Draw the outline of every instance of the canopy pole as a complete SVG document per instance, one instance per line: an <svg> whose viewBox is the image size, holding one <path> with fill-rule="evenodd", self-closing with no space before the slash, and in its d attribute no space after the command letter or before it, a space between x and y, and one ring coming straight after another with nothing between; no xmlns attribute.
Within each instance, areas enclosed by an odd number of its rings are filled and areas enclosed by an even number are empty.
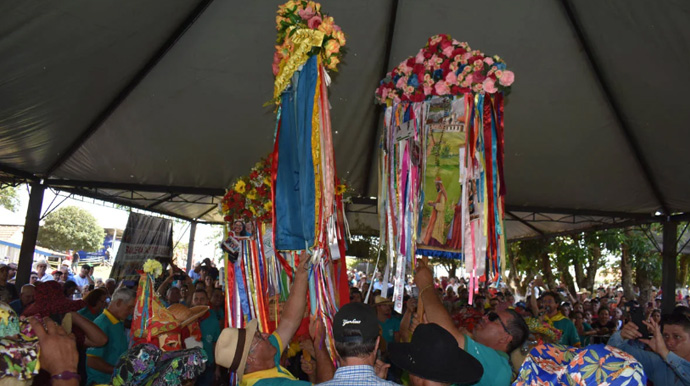
<svg viewBox="0 0 690 386"><path fill-rule="evenodd" d="M16 278L16 286L20 288L29 281L39 227L40 217L45 189L45 185L40 182L32 182L28 208L26 216L18 264L18 268Z"/></svg>
<svg viewBox="0 0 690 386"><path fill-rule="evenodd" d="M677 222L667 219L663 224L662 277L662 289L663 293L662 300L662 314L671 313L675 306L675 294L677 267L676 261L677 255Z"/></svg>
<svg viewBox="0 0 690 386"><path fill-rule="evenodd" d="M195 234L197 225L197 221L191 221L190 234L190 236L188 246L188 253L187 258L186 271L188 274L191 272L192 266L193 252L195 240Z"/></svg>

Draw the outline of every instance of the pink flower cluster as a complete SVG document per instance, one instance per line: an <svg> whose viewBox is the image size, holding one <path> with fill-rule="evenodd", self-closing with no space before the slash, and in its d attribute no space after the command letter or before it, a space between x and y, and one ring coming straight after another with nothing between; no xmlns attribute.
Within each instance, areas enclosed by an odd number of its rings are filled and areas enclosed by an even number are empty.
<svg viewBox="0 0 690 386"><path fill-rule="evenodd" d="M467 43L454 40L447 34L431 36L424 48L420 50L416 56L408 58L387 74L376 91L376 98L379 103L386 104L398 103L402 101L420 102L431 96L460 95L467 93L510 93L510 87L514 81L514 73L507 70L504 62L497 56L489 57L476 50L472 50Z"/></svg>
<svg viewBox="0 0 690 386"><path fill-rule="evenodd" d="M278 34L276 49L273 60L272 69L275 77L281 71L281 67L291 55L295 47L290 37L294 29L305 28L321 31L324 35L323 42L320 51L325 67L330 70L335 70L340 61L342 55L341 48L346 42L346 38L340 27L334 23L334 18L321 13L321 5L313 1L301 0L290 0L279 7L276 18L276 27Z"/></svg>

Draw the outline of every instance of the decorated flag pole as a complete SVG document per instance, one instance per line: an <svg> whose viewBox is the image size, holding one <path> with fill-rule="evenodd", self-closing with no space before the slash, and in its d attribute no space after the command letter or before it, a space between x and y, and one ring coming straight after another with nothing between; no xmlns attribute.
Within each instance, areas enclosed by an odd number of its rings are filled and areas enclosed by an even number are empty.
<svg viewBox="0 0 690 386"><path fill-rule="evenodd" d="M480 281L498 281L505 267L504 199L506 190L503 174L504 162L504 139L503 104L515 77L498 56L489 57L446 35L437 35L430 38L418 54L403 61L384 78L376 91L377 101L386 105L380 162L381 237L387 247L388 262L387 271L394 272L395 280L394 298L396 311L402 310L403 287L406 269L413 268L416 255L435 257L463 259L470 276L470 304Z"/></svg>

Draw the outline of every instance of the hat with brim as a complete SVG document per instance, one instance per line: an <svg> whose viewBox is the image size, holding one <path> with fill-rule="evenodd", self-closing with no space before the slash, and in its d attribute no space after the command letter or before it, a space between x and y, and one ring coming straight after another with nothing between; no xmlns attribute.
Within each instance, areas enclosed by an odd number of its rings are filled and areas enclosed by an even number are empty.
<svg viewBox="0 0 690 386"><path fill-rule="evenodd" d="M53 315L60 315L78 311L87 305L83 300L70 300L64 295L62 286L59 282L53 281L39 282L35 284L35 301L25 309L21 315L28 316L38 315L42 317L47 317Z"/></svg>
<svg viewBox="0 0 690 386"><path fill-rule="evenodd" d="M398 367L418 377L428 380L437 382L459 384L474 384L480 381L484 372L483 368L480 362L458 346L455 337L443 328L436 324L422 324L415 329L410 343L390 343L388 347L391 362Z"/></svg>
<svg viewBox="0 0 690 386"><path fill-rule="evenodd" d="M209 306L197 306L189 308L182 304L178 303L169 306L167 309L172 313L174 318L179 322L181 327L186 326L198 319L202 316L209 310Z"/></svg>
<svg viewBox="0 0 690 386"><path fill-rule="evenodd" d="M387 298L380 296L376 296L375 299L374 303L375 306L392 305L395 303Z"/></svg>
<svg viewBox="0 0 690 386"><path fill-rule="evenodd" d="M243 375L252 341L257 330L258 324L257 320L253 318L244 329L240 328L225 328L221 333L216 344L215 353L215 362L221 366L228 368L230 372L235 372L239 383Z"/></svg>

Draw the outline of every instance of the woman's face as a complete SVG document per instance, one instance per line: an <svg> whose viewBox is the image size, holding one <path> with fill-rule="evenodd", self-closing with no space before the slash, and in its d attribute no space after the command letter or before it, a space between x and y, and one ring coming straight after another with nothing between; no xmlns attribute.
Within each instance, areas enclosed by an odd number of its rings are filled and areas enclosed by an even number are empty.
<svg viewBox="0 0 690 386"><path fill-rule="evenodd" d="M239 235L242 231L244 227L242 222L240 221L236 221L233 223L232 230L236 235Z"/></svg>
<svg viewBox="0 0 690 386"><path fill-rule="evenodd" d="M651 316L654 321L658 324L660 323L661 319L661 313L658 311L654 311Z"/></svg>
<svg viewBox="0 0 690 386"><path fill-rule="evenodd" d="M249 234L253 234L254 232L254 224L251 222L249 222L245 224L245 228L246 230Z"/></svg>

